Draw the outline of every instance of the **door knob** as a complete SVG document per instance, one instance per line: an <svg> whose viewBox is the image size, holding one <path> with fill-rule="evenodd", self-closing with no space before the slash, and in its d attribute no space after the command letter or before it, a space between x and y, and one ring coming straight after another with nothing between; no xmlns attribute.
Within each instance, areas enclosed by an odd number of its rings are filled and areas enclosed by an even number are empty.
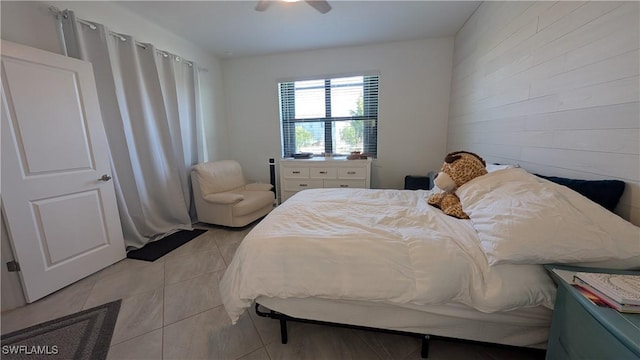
<svg viewBox="0 0 640 360"><path fill-rule="evenodd" d="M112 177L106 174L103 174L105 175L101 175L103 176L97 180L100 181L106 181L104 182L111 180L112 178Z"/></svg>

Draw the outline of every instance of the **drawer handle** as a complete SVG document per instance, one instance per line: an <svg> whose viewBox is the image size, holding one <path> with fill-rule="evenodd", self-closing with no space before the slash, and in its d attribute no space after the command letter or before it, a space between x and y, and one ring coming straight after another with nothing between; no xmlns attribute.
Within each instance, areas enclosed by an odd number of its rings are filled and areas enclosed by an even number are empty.
<svg viewBox="0 0 640 360"><path fill-rule="evenodd" d="M321 171L318 173L323 174L327 174L327 171Z"/></svg>
<svg viewBox="0 0 640 360"><path fill-rule="evenodd" d="M347 174L351 175L355 175L357 173L354 171L348 171Z"/></svg>
<svg viewBox="0 0 640 360"><path fill-rule="evenodd" d="M309 184L302 183L298 185L301 187L307 187L308 185Z"/></svg>
<svg viewBox="0 0 640 360"><path fill-rule="evenodd" d="M298 171L292 171L293 174L299 174L302 172Z"/></svg>
<svg viewBox="0 0 640 360"><path fill-rule="evenodd" d="M339 188L347 188L350 186L348 185L342 184L338 185L341 187Z"/></svg>

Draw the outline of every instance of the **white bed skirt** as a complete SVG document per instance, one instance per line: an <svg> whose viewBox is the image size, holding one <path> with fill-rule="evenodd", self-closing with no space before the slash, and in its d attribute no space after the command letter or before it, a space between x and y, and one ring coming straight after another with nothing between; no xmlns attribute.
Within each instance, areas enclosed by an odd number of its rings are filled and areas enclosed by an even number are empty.
<svg viewBox="0 0 640 360"><path fill-rule="evenodd" d="M297 318L401 331L509 345L545 349L547 343L552 311L542 306L518 309L513 311L493 313L483 313L462 304L453 303L442 305L429 305L421 306L408 304L402 306L371 302L330 300L317 298L292 298L284 299L265 297L258 297L256 302L272 310Z"/></svg>

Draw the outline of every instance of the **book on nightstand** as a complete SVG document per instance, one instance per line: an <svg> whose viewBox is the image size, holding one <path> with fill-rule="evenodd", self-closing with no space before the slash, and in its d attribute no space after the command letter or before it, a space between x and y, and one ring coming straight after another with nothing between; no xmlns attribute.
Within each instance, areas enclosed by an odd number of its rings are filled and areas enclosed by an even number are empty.
<svg viewBox="0 0 640 360"><path fill-rule="evenodd" d="M577 272L574 276L574 283L581 287L580 291L583 295L596 304L602 306L601 301L620 312L633 313L640 313L640 275L623 275L615 274L595 273ZM593 297L598 298L600 302L594 301Z"/></svg>

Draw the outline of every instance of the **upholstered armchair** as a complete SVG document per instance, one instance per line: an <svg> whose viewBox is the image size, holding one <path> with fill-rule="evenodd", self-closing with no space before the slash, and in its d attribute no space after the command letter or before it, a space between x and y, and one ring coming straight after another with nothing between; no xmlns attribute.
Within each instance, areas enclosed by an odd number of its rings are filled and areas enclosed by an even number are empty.
<svg viewBox="0 0 640 360"><path fill-rule="evenodd" d="M242 227L266 215L272 210L275 197L271 189L273 185L254 183L248 184L245 179L239 162L231 160L218 161L202 163L194 166L191 175L195 204L198 220L202 222L232 227Z"/></svg>

